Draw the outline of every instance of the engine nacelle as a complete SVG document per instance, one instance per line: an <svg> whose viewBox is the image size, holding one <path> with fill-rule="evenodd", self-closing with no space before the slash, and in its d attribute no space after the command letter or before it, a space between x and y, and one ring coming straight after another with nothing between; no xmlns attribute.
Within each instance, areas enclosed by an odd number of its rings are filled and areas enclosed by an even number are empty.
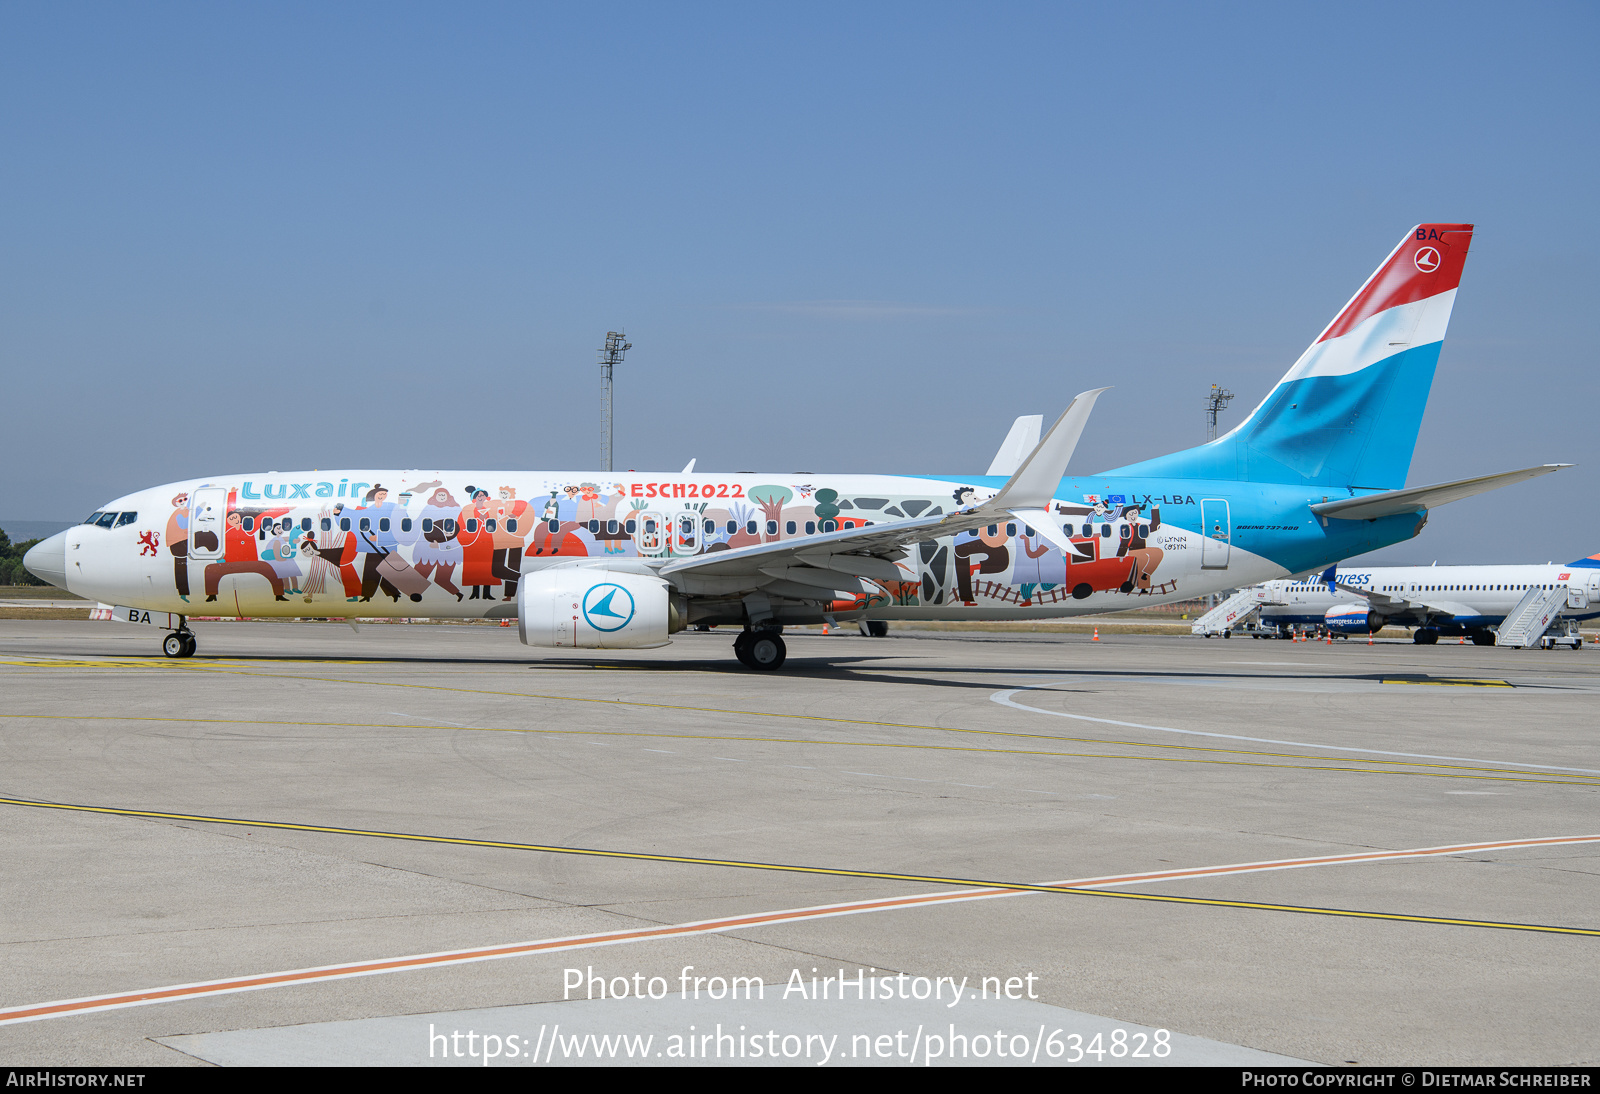
<svg viewBox="0 0 1600 1094"><path fill-rule="evenodd" d="M520 581L517 596L519 637L523 643L532 646L601 649L648 648L667 645L670 632L678 630L668 582L650 576L583 567L558 567L529 574Z"/></svg>
<svg viewBox="0 0 1600 1094"><path fill-rule="evenodd" d="M1327 610L1324 617L1324 624L1328 630L1337 633L1363 633L1374 632L1383 628L1383 618L1364 602L1358 602L1350 604L1337 605Z"/></svg>

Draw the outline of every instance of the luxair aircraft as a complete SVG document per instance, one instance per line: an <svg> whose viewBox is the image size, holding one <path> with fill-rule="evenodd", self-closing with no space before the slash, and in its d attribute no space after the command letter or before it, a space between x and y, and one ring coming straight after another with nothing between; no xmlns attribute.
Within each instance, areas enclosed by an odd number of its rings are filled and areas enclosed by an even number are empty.
<svg viewBox="0 0 1600 1094"><path fill-rule="evenodd" d="M786 658L782 627L834 620L1012 620L1100 613L1166 602L1304 572L1417 535L1431 507L1546 473L1556 464L1407 490L1405 480L1472 234L1471 224L1422 224L1411 231L1237 429L1203 446L1097 474L1066 474L1099 389L1081 393L1036 444L1022 421L988 475L669 474L403 470L212 475L128 494L29 551L25 565L44 580L115 607L114 618L166 628L164 653L190 657L197 647L188 616L515 618L528 646L604 649L657 647L691 624L739 626L733 652L751 669L778 669Z"/></svg>

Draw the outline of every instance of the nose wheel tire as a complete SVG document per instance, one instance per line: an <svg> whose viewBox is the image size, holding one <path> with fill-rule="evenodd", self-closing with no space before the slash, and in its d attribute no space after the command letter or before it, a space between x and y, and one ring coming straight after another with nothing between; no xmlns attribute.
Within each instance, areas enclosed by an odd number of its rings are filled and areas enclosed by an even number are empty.
<svg viewBox="0 0 1600 1094"><path fill-rule="evenodd" d="M183 658L193 656L197 647L196 639L192 633L178 632L172 632L165 637L162 644L162 651L168 658Z"/></svg>

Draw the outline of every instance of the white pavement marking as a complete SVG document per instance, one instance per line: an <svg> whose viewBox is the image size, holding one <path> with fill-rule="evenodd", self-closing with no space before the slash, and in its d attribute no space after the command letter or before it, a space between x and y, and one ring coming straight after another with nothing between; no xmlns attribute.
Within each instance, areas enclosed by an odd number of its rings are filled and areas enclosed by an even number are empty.
<svg viewBox="0 0 1600 1094"><path fill-rule="evenodd" d="M907 908L1034 895L1038 892L998 888L973 888L807 907L690 922L352 963L345 963L34 1004L0 1009L0 1026L143 1005L350 978L457 965L536 954L726 932L826 918ZM1042 883L1060 887L1099 888L1333 865L1381 862L1521 848L1600 843L1600 834L1522 839L1389 851L1359 852L1328 856L1252 862Z"/></svg>
<svg viewBox="0 0 1600 1094"><path fill-rule="evenodd" d="M1020 710L1081 721L1159 732L1202 737L1391 757L1487 764L1542 770L1590 774L1600 774L1600 770L1504 760L1413 753L1360 748L1320 743L1264 738L1152 725L1091 716L1030 706L1010 698L1020 692L1046 689L1068 681L1054 681L1046 684L1029 685L995 692L990 697L991 701Z"/></svg>

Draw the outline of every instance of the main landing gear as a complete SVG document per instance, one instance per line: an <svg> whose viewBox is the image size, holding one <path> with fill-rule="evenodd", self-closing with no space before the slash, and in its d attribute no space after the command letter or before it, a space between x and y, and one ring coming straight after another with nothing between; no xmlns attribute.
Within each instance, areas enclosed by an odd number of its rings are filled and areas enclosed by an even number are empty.
<svg viewBox="0 0 1600 1094"><path fill-rule="evenodd" d="M170 632L163 640L162 651L168 658L185 658L193 656L196 651L197 643L196 638L192 631L184 629L179 631Z"/></svg>
<svg viewBox="0 0 1600 1094"><path fill-rule="evenodd" d="M786 647L779 630L775 629L743 630L734 642L734 652L739 661L747 667L759 670L776 670L782 666L786 658Z"/></svg>

